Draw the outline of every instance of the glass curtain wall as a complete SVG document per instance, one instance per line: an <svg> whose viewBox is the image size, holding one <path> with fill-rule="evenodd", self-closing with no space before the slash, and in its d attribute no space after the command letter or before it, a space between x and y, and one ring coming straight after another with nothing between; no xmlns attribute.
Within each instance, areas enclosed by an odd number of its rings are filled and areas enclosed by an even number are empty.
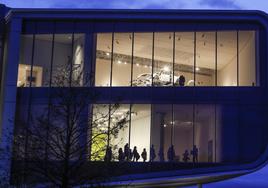
<svg viewBox="0 0 268 188"><path fill-rule="evenodd" d="M47 87L49 86L54 87L79 86L83 86L83 75L84 53L84 34L36 34L32 35L22 35L21 40L20 55L17 86L20 87Z"/></svg>
<svg viewBox="0 0 268 188"><path fill-rule="evenodd" d="M202 163L212 163L216 162L216 147L216 118L218 118L219 126L219 134L226 129L233 129L224 123L225 129L221 126L224 121L228 121L228 113L224 111L226 109L219 106L219 111L217 115L215 105L207 104L198 105L188 104L134 104L130 105L126 104L120 104L118 108L111 110L110 105L94 105L93 116L94 127L92 136L104 131L98 142L94 142L91 150L92 155L98 149L103 152L98 158L91 157L92 160L104 160L105 152L107 145L111 147L113 155L113 161L118 161L120 157L119 152L120 148L123 153L126 152L126 146L133 152L134 149L139 154L139 158L135 161L134 156L128 158L128 160L140 162L143 161L141 154L145 151L146 155L145 161L149 161L189 163L195 162ZM108 135L104 132L113 129L124 117L127 120L122 128L118 129L116 135ZM218 144L219 148L225 147L225 145ZM230 142L234 141L236 137L232 137ZM235 148L233 152L238 152ZM131 116L126 116L127 113ZM224 159L219 159L220 160L224 161Z"/></svg>
<svg viewBox="0 0 268 188"><path fill-rule="evenodd" d="M96 79L95 86L110 86L108 83L112 81L112 86L153 86L171 86L258 86L256 70L256 51L255 47L256 39L255 35L256 31L239 31L231 30L229 31L212 31L180 32L153 32L141 33L137 32L131 33L111 33L107 34L99 33L97 35ZM107 68L102 69L98 68L103 65L103 61L107 61ZM108 66L109 62L113 63Z"/></svg>

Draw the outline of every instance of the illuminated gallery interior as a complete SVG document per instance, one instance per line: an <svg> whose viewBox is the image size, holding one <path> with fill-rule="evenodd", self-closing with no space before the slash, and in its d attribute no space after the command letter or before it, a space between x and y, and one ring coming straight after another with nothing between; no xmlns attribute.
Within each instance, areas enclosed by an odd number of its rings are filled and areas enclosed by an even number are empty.
<svg viewBox="0 0 268 188"><path fill-rule="evenodd" d="M157 32L135 33L95 33L96 40L95 53L95 87L143 87L152 86L156 87L169 86L176 87L189 86L259 86L259 81L257 75L256 35L255 31L211 31L207 32ZM238 126L237 119L237 108L231 105L201 104L190 104L121 104L120 109L107 120L107 127L117 123L124 112L130 112L129 121L125 128L120 130L116 138L110 138L109 145L113 147L113 160L118 162L118 150L128 143L132 150L135 145L140 155L145 147L147 154L147 162L150 157L150 146L154 144L156 156L155 161L160 161L159 151L163 152L166 162L168 150L173 144L175 153L174 160L181 163L186 150L190 153L195 145L199 151L198 158L199 162L232 162L238 160L238 129L233 128ZM72 64L72 76L77 76L79 71L86 72L84 64L85 48L85 34L78 34L46 34L22 35L21 39L20 58L17 87L58 87L54 84L58 74L70 70L65 68ZM93 107L93 114L108 111L108 106L100 104ZM221 144L222 137L230 139L231 145ZM231 132L221 132L223 125L225 129L233 129ZM226 146L231 153L221 153ZM103 156L101 156L90 160L103 160ZM74 86L85 86L82 81ZM68 87L68 81L62 85ZM106 148L105 143L101 146ZM95 146L91 146L93 151Z"/></svg>

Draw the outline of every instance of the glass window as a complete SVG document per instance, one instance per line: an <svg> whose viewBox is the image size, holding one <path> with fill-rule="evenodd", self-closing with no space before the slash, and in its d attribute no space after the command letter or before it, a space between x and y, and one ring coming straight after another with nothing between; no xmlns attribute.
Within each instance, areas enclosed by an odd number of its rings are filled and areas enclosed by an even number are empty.
<svg viewBox="0 0 268 188"><path fill-rule="evenodd" d="M195 109L194 134L194 144L198 150L198 162L214 162L215 152L215 105L195 105Z"/></svg>
<svg viewBox="0 0 268 188"><path fill-rule="evenodd" d="M253 31L239 31L239 86L255 86L257 85L256 80L256 63L255 44L255 32Z"/></svg>
<svg viewBox="0 0 268 188"><path fill-rule="evenodd" d="M174 85L177 86L193 86L194 84L194 70L193 72L194 66L194 33L192 32L176 32L175 37L175 50L174 79Z"/></svg>
<svg viewBox="0 0 268 188"><path fill-rule="evenodd" d="M143 104L136 104L132 106L131 111L131 121L130 140L130 148L133 149L136 145L138 153L140 154L144 151L144 148L147 153L147 160L145 161L149 161L150 157L150 141L151 121L151 105ZM142 159L139 160L142 161Z"/></svg>
<svg viewBox="0 0 268 188"><path fill-rule="evenodd" d="M221 31L217 33L217 86L237 86L237 32L235 31Z"/></svg>
<svg viewBox="0 0 268 188"><path fill-rule="evenodd" d="M133 71L132 86L151 86L152 84L152 53L153 47L152 49L153 41L153 33L135 33L134 35L134 39L133 60Z"/></svg>
<svg viewBox="0 0 268 188"><path fill-rule="evenodd" d="M72 62L72 57L73 39L73 35L71 34L55 34L54 41L54 47L52 67L52 86L55 87L65 87L70 85L70 78Z"/></svg>
<svg viewBox="0 0 268 188"><path fill-rule="evenodd" d="M173 84L173 41L174 37L173 36L173 32L157 32L155 33L154 42L154 51L153 72L153 85L156 86L172 86Z"/></svg>
<svg viewBox="0 0 268 188"><path fill-rule="evenodd" d="M96 61L95 80L95 86L110 86L111 67L112 47L112 33L98 33L97 36L97 42Z"/></svg>
<svg viewBox="0 0 268 188"><path fill-rule="evenodd" d="M158 105L153 105L152 112L152 119L151 140L151 144L153 144L155 149L156 155L156 161L168 161L168 158L167 153L169 148L171 147L173 138L172 139L173 132L172 134L173 129L172 120L172 105L164 105L160 104Z"/></svg>
<svg viewBox="0 0 268 188"><path fill-rule="evenodd" d="M112 86L130 86L131 84L131 71L132 41L132 33L114 33L113 50L113 57L112 82Z"/></svg>
<svg viewBox="0 0 268 188"><path fill-rule="evenodd" d="M177 154L178 161L183 162L192 162L191 151L193 147L193 105L174 105L174 121L173 119L174 125L173 140L175 152L176 156Z"/></svg>
<svg viewBox="0 0 268 188"><path fill-rule="evenodd" d="M21 36L20 55L18 71L18 75L17 86L20 87L28 87L30 86L31 78L31 73L32 55L33 47L34 43L33 39L34 39L33 35L23 35ZM39 84L41 84L42 80L38 80ZM40 76L39 77L40 79ZM36 81L37 83L37 80Z"/></svg>
<svg viewBox="0 0 268 188"><path fill-rule="evenodd" d="M72 79L72 85L73 87L78 86L82 86L88 84L83 82L87 82L87 80L85 80L83 76L85 71L84 66L84 49L85 35L83 34L74 34L73 55L73 59L72 74L73 72Z"/></svg>
<svg viewBox="0 0 268 188"><path fill-rule="evenodd" d="M195 72L196 76L195 77L195 86L215 86L215 69L216 63L215 58L216 54L215 49L215 32L196 32L196 63Z"/></svg>
<svg viewBox="0 0 268 188"><path fill-rule="evenodd" d="M42 87L49 86L50 82L51 61L52 51L52 43L53 35L51 34L39 34L35 36L34 59L32 74L32 87Z"/></svg>

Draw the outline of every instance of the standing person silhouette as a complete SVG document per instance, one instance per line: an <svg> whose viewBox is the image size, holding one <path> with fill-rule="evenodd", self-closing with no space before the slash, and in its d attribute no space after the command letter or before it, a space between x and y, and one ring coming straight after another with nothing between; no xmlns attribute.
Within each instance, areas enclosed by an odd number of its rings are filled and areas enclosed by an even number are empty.
<svg viewBox="0 0 268 188"><path fill-rule="evenodd" d="M142 154L141 155L143 159L143 161L144 163L147 159L147 152L145 148L144 147Z"/></svg>
<svg viewBox="0 0 268 188"><path fill-rule="evenodd" d="M133 150L133 161L137 161L136 162L139 160L140 156L137 150L137 149L136 145Z"/></svg>
<svg viewBox="0 0 268 188"><path fill-rule="evenodd" d="M152 143L150 150L150 162L153 162L156 157L154 146Z"/></svg>
<svg viewBox="0 0 268 188"><path fill-rule="evenodd" d="M193 147L193 151L192 149L191 154L193 157L193 163L198 163L198 149L195 144Z"/></svg>

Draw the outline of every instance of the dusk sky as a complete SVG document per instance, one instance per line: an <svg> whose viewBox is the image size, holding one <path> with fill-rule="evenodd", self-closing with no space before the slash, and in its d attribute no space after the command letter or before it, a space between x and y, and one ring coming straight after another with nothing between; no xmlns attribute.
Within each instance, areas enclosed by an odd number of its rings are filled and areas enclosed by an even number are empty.
<svg viewBox="0 0 268 188"><path fill-rule="evenodd" d="M0 2L14 8L93 8L128 9L247 9L262 10L268 13L268 6L266 0L219 0L0 0Z"/></svg>

